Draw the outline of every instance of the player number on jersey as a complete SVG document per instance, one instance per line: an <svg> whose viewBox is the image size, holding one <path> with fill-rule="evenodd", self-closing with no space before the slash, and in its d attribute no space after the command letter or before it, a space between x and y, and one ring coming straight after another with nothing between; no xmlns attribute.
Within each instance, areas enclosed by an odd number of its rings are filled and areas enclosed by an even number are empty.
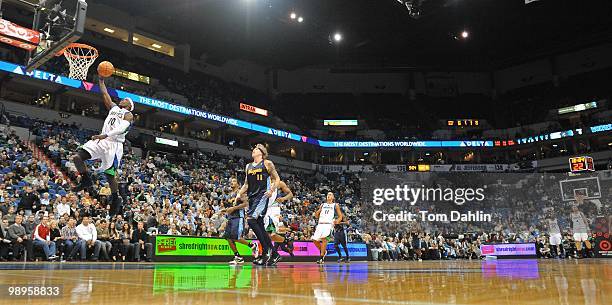
<svg viewBox="0 0 612 305"><path fill-rule="evenodd" d="M263 181L263 174L257 174L257 180L259 181Z"/></svg>
<svg viewBox="0 0 612 305"><path fill-rule="evenodd" d="M112 126L114 126L116 121L116 118L112 118L109 120L109 124Z"/></svg>

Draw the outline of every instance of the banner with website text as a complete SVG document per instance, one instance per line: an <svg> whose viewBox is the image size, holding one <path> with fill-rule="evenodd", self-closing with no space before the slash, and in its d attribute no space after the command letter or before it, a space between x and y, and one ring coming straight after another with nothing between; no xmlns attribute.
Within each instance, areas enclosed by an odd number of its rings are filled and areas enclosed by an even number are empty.
<svg viewBox="0 0 612 305"><path fill-rule="evenodd" d="M586 236L593 241L604 238L596 255L610 256L609 245L610 211L612 195L612 171L602 171L580 174L558 173L553 174L428 172L366 173L361 175L363 204L360 208L363 213L363 230L369 232L377 232L390 236L430 233L432 237L443 236L487 236L500 242L524 243L549 240L550 236L559 234L568 241Z"/></svg>

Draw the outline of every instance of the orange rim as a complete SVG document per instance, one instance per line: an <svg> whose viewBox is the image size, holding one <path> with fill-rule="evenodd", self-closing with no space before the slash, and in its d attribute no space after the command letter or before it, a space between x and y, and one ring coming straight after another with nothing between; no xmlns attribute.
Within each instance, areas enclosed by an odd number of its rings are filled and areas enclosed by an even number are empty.
<svg viewBox="0 0 612 305"><path fill-rule="evenodd" d="M56 56L66 55L65 56L73 58L88 59L97 58L98 56L98 50L94 47L85 44L77 43L71 43L65 48L58 52ZM93 55L80 55L71 53L69 50L75 48L88 49L93 51Z"/></svg>

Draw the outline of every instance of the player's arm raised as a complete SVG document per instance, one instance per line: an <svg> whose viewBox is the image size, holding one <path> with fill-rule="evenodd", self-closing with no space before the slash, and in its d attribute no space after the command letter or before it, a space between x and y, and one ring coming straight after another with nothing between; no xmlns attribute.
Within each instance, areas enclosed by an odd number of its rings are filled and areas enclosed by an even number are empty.
<svg viewBox="0 0 612 305"><path fill-rule="evenodd" d="M287 185L285 182L281 181L279 184L279 186L282 192L286 194L286 195L277 199L278 202L285 202L290 200L293 199L293 194L291 190Z"/></svg>
<svg viewBox="0 0 612 305"><path fill-rule="evenodd" d="M116 105L112 100L109 94L104 82L104 78L103 78L99 76L99 86L101 94L102 94L105 107L109 110L116 106Z"/></svg>
<svg viewBox="0 0 612 305"><path fill-rule="evenodd" d="M273 180L271 187L270 185L270 190L266 191L266 196L269 197L272 195L273 191L277 189L279 187L280 179L280 178L273 162L265 159L264 164L270 175L272 182Z"/></svg>

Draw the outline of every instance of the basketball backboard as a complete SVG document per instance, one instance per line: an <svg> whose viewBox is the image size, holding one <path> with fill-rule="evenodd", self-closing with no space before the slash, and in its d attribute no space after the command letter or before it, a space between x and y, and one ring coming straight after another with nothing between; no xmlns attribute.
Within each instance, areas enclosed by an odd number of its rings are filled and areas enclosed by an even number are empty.
<svg viewBox="0 0 612 305"><path fill-rule="evenodd" d="M41 41L37 49L31 53L27 64L26 71L32 71L55 56L71 43L77 41L84 33L87 8L87 3L83 0L41 0L35 12L33 26L33 30L38 31L41 35Z"/></svg>
<svg viewBox="0 0 612 305"><path fill-rule="evenodd" d="M34 70L58 54L71 43L77 41L84 33L87 8L86 0L0 0L0 4L9 5L14 5L21 9L25 8L34 12L31 29L20 26L8 20L0 19L0 42L6 43L25 50L27 54L25 63L27 72Z"/></svg>

